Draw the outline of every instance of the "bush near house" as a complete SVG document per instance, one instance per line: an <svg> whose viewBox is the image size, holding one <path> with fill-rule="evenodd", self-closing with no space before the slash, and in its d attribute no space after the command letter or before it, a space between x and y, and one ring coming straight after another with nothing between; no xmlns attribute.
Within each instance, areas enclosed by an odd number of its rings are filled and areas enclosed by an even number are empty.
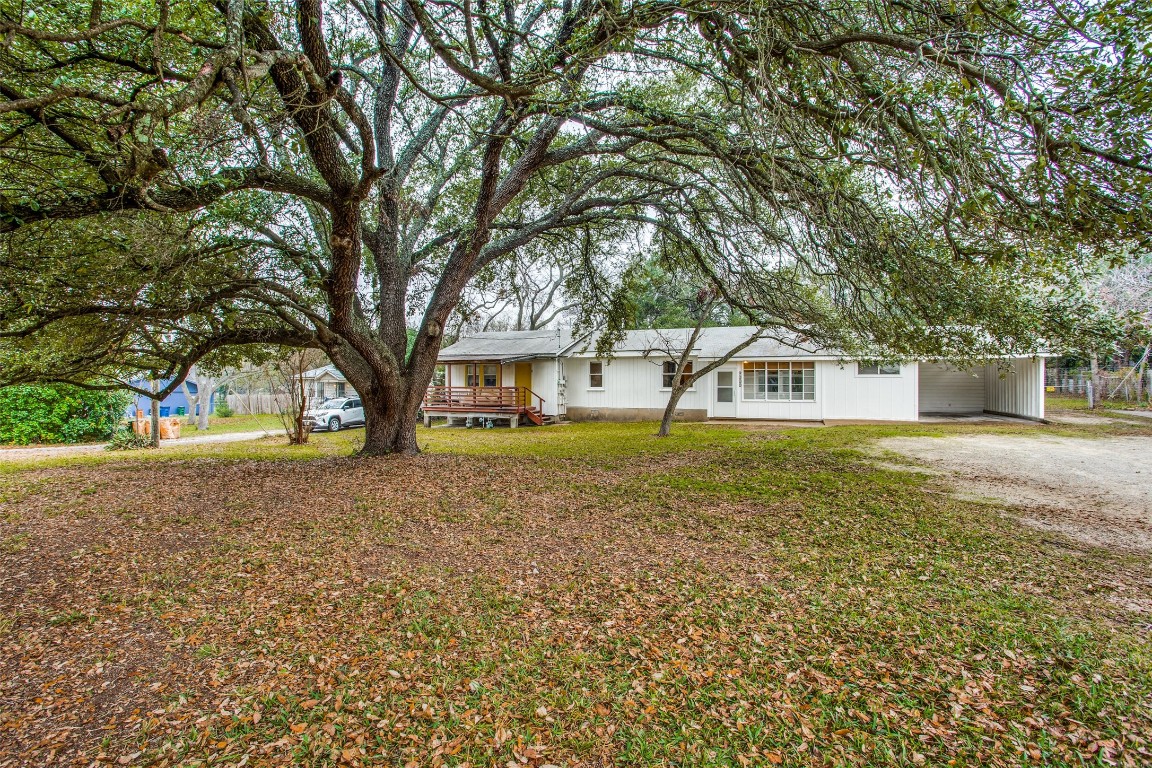
<svg viewBox="0 0 1152 768"><path fill-rule="evenodd" d="M120 421L125 409L133 401L130 393L119 391L91 391L67 385L38 386L34 385L17 385L0 388L0 443L23 445L33 443L74 443L110 437Z"/></svg>

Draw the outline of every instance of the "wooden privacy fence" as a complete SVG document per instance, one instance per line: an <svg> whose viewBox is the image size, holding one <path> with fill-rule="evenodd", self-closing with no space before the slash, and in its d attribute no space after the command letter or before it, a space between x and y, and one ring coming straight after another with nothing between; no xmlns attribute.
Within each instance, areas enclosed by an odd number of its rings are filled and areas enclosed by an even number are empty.
<svg viewBox="0 0 1152 768"><path fill-rule="evenodd" d="M287 394L255 393L229 393L227 397L228 404L237 415L276 414L289 409L289 398Z"/></svg>

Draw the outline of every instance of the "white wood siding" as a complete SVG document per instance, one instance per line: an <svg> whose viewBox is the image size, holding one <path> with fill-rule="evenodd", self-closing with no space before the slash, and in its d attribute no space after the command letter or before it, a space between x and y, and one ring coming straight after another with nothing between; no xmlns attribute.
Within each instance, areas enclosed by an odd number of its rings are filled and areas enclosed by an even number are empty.
<svg viewBox="0 0 1152 768"><path fill-rule="evenodd" d="M917 369L915 364L904 364L899 375L857 376L855 363L842 364L836 361L815 361L815 399L810 401L749 400L744 397L742 367L739 362L732 364L736 371L736 419L796 420L849 419L899 421L914 421L917 417ZM588 387L588 358L572 358L565 361L568 405L576 407L614 409L661 409L667 404L668 391L662 389L662 368L653 359L633 358L615 358L604 366L604 390L594 390ZM715 414L715 370L697 382L694 390L685 393L678 406L682 409L706 409L709 415Z"/></svg>
<svg viewBox="0 0 1152 768"><path fill-rule="evenodd" d="M919 412L927 414L970 413L982 413L985 409L985 372L983 367L960 369L940 363L921 362L919 366Z"/></svg>
<svg viewBox="0 0 1152 768"><path fill-rule="evenodd" d="M915 421L918 417L918 369L916 363L903 363L899 375L859 375L856 362L822 361L816 364L816 379L817 399L822 407L822 418L832 420L850 420Z"/></svg>
<svg viewBox="0 0 1152 768"><path fill-rule="evenodd" d="M985 409L992 412L1019 416L1035 419L1043 419L1045 414L1044 387L1045 360L1041 358L1016 358L985 366Z"/></svg>
<svg viewBox="0 0 1152 768"><path fill-rule="evenodd" d="M604 361L604 386L601 391L589 388L589 365L591 358L570 358L565 361L567 405L574 407L600 408L663 409L667 404L669 391L662 389L662 361L653 356L649 358L633 357L621 357ZM711 379L710 375L697 382L694 389L685 393L678 404L681 409L707 409Z"/></svg>
<svg viewBox="0 0 1152 768"><path fill-rule="evenodd" d="M850 420L915 421L920 413L970 413L985 410L1034 418L1044 418L1043 359L1022 358L965 371L934 363L904 363L899 375L859 375L856 362L815 361L815 399L811 401L765 401L744 399L742 361L734 361L729 365L736 375L736 418L778 420ZM575 357L563 360L566 405L579 409L663 410L670 392L662 387L662 361L656 358L622 357L604 361L602 390L589 387L589 358ZM545 398L545 413L556 415L559 399L556 359L533 360L533 390ZM702 378L679 402L680 409L715 413L715 370ZM451 385L464 385L464 367L459 364L449 365ZM509 387L515 384L514 364L502 365L502 384Z"/></svg>
<svg viewBox="0 0 1152 768"><path fill-rule="evenodd" d="M548 415L557 415L558 398L557 385L557 367L554 359L532 361L532 390L544 399L543 414Z"/></svg>

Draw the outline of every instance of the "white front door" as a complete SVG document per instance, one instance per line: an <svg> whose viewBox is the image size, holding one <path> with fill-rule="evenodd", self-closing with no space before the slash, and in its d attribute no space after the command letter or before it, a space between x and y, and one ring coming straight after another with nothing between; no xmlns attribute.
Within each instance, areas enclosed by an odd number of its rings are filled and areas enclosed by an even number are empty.
<svg viewBox="0 0 1152 768"><path fill-rule="evenodd" d="M713 381L713 417L722 418L734 418L737 414L737 370L733 367L720 367L714 372Z"/></svg>

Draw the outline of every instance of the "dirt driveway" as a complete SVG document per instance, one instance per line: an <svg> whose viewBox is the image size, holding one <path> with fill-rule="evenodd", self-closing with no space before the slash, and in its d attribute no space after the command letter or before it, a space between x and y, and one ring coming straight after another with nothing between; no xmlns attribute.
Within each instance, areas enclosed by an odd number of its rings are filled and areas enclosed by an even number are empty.
<svg viewBox="0 0 1152 768"><path fill-rule="evenodd" d="M1122 549L1152 550L1152 437L1115 437L1095 439L1050 436L966 435L942 438L890 438L879 441L880 447L921 461L931 469L952 475L958 492L968 498L992 499L1019 507L1022 521L1043 529L1056 531L1090 544Z"/></svg>
<svg viewBox="0 0 1152 768"><path fill-rule="evenodd" d="M24 448L0 448L0 461L19 461L32 459L71 456L102 452L108 443L95 443L93 444L46 446L40 446ZM277 433L264 430L187 437L161 441L160 448L170 448L209 443L219 443L236 442L261 439Z"/></svg>

